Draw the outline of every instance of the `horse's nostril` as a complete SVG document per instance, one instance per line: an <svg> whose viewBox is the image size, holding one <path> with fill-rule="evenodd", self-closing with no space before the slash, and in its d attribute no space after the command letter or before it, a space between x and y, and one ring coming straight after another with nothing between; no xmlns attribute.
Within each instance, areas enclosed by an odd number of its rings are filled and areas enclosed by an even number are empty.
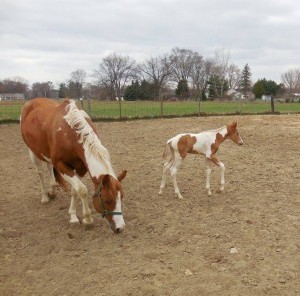
<svg viewBox="0 0 300 296"><path fill-rule="evenodd" d="M118 234L122 232L122 229L120 228L116 228L115 231L116 234Z"/></svg>

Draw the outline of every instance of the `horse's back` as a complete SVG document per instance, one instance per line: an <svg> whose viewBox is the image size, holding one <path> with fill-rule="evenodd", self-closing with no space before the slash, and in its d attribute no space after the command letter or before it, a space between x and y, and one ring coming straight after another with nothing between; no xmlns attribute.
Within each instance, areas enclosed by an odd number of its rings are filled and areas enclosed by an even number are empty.
<svg viewBox="0 0 300 296"><path fill-rule="evenodd" d="M63 116L65 112L65 107L69 102L59 103L49 99L41 98L37 98L32 100L31 100L25 104L21 114L21 130L22 136L25 142L30 149L35 155L41 159L43 159L43 156L50 157L50 145L52 141L52 136L53 130L61 124L63 120Z"/></svg>

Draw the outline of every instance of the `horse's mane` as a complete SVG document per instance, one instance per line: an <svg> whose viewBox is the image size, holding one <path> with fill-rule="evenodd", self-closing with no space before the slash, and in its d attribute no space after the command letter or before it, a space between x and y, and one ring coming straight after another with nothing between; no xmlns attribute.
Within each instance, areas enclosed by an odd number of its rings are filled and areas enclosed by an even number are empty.
<svg viewBox="0 0 300 296"><path fill-rule="evenodd" d="M108 168L110 168L110 157L108 151L102 144L100 140L86 119L86 118L90 118L87 113L83 110L79 110L75 104L74 100L69 100L69 103L66 108L67 113L64 118L71 128L75 130L79 137L79 142L86 146L93 155L95 157L102 160L106 162Z"/></svg>

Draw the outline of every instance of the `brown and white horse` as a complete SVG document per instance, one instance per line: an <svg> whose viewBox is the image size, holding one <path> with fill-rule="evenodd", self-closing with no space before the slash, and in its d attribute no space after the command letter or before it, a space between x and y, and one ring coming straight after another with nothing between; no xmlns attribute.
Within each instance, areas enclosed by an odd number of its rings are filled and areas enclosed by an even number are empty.
<svg viewBox="0 0 300 296"><path fill-rule="evenodd" d="M30 156L37 169L40 178L42 190L42 197L41 202L45 203L49 202L49 197L55 196L56 190L56 182L67 191L71 185L71 202L69 210L70 217L70 223L79 223L76 213L76 197L81 199L83 211L83 223L90 225L93 221L87 199L88 195L88 191L86 187L82 182L80 178L89 173L94 187L93 204L96 211L102 214L107 220L111 228L115 233L119 233L124 229L125 225L121 207L123 192L121 181L126 176L127 170L122 171L117 177L112 167L109 154L107 150L102 144L97 134L94 126L89 117L83 110L79 110L73 100L66 100L60 103L44 98L36 98L26 103L22 111L20 120L21 124L21 132L24 140L29 149ZM51 177L49 193L46 192L42 167L43 162L47 163Z"/></svg>
<svg viewBox="0 0 300 296"><path fill-rule="evenodd" d="M164 148L163 158L166 159L167 147L169 147L171 152L171 157L164 165L162 179L159 194L162 194L166 183L167 171L171 174L173 181L175 193L179 198L183 198L178 187L176 177L177 172L183 160L184 160L188 153L195 154L201 154L205 156L206 166L207 166L206 173L207 174L206 181L206 188L208 191L208 195L211 195L210 180L212 163L220 167L221 173L221 186L219 192L223 193L224 189L225 181L224 175L225 169L224 163L220 161L216 155L217 152L221 143L227 139L230 139L238 145L242 145L243 141L238 132L237 127L237 122L233 122L232 124L214 130L204 131L196 134L192 133L180 134L168 140Z"/></svg>

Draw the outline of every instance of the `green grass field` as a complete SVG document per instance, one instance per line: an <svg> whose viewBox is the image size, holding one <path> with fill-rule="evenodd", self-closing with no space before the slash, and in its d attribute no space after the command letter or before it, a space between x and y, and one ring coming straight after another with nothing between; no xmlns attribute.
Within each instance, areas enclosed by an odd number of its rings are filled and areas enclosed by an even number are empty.
<svg viewBox="0 0 300 296"><path fill-rule="evenodd" d="M182 116L212 114L233 114L237 113L242 114L258 114L267 113L271 111L270 103L262 102L206 102L188 101L173 102L141 101L112 102L110 101L90 101L90 113L87 101L83 101L83 109L88 112L93 119L104 120L126 118L152 118L164 116ZM2 101L0 104L0 122L18 121L24 101ZM275 103L275 112L282 113L300 113L300 103ZM80 107L80 103L78 102L78 106Z"/></svg>

